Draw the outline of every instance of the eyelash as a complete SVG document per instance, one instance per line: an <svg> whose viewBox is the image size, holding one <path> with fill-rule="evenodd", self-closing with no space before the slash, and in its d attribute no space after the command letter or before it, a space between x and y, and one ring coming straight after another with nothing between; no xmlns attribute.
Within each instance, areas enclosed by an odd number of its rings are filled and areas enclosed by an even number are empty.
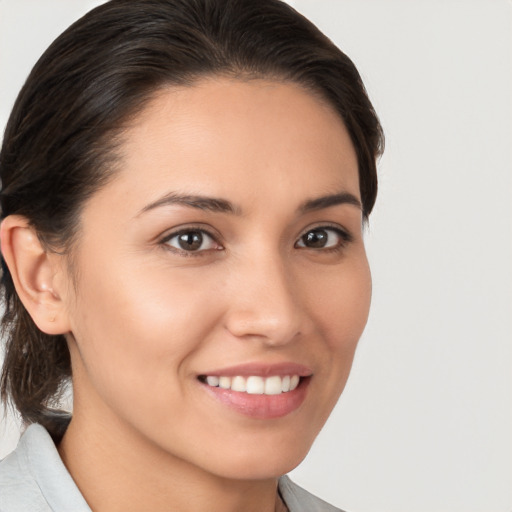
<svg viewBox="0 0 512 512"><path fill-rule="evenodd" d="M218 241L218 237L203 227L198 227L190 226L171 233L164 237L160 242L166 249L185 257L195 257L204 256L204 253L214 250L221 251L225 249ZM321 224L317 226L310 227L301 234L293 246L299 249L308 249L319 252L328 253L340 251L353 241L353 236L343 229L338 226ZM214 243L219 247L213 249L191 250L186 250L171 246L169 242L183 234L199 233L204 237L205 235ZM305 236L315 231L320 231L333 232L341 239L333 247L319 248L297 245L303 240Z"/></svg>
<svg viewBox="0 0 512 512"><path fill-rule="evenodd" d="M185 257L193 257L204 256L204 253L213 250L220 251L224 249L218 241L216 236L203 227L198 227L190 226L171 233L164 237L160 242L160 244L170 251ZM185 234L189 234L192 233L200 233L204 237L205 235L214 243L219 246L214 249L206 249L193 251L189 250L189 251L172 246L168 243L173 239Z"/></svg>
<svg viewBox="0 0 512 512"><path fill-rule="evenodd" d="M328 247L318 248L317 250L324 253L328 253L337 252L345 248L349 243L353 242L353 236L347 231L343 229L337 225L331 225L321 224L321 225L310 227L301 235L295 244L295 247L302 249L306 249L315 250L315 248L304 246L298 246L297 244L304 239L305 236L315 231L322 231L333 232L339 237L339 241L332 247Z"/></svg>

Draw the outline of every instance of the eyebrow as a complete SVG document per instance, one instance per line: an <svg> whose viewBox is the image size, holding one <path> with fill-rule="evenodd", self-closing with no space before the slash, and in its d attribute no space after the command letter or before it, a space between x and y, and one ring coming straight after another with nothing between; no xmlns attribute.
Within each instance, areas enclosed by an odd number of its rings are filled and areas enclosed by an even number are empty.
<svg viewBox="0 0 512 512"><path fill-rule="evenodd" d="M147 205L141 210L137 216L154 209L165 206L174 205L183 206L216 213L226 213L236 215L242 215L241 208L224 199L198 195L181 194L172 192ZM327 208L338 205L349 204L362 209L361 201L353 194L346 192L337 193L307 200L300 205L298 209L299 213L306 213Z"/></svg>
<svg viewBox="0 0 512 512"><path fill-rule="evenodd" d="M299 208L299 212L304 213L319 210L338 205L347 204L355 206L362 211L362 205L360 200L353 194L346 192L341 192L334 194L328 195L305 201Z"/></svg>
<svg viewBox="0 0 512 512"><path fill-rule="evenodd" d="M180 194L172 192L147 205L140 211L138 215L162 206L176 205L189 207L205 211L220 213L227 213L239 215L241 214L240 209L227 200L198 195Z"/></svg>

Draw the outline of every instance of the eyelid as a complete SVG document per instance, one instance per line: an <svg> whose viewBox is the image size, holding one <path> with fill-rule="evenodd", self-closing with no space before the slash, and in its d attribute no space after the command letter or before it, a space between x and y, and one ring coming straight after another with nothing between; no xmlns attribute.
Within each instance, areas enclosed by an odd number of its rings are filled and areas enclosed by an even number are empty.
<svg viewBox="0 0 512 512"><path fill-rule="evenodd" d="M335 250L335 249L343 246L354 241L354 237L349 230L345 228L338 224L328 223L324 222L309 226L301 232L295 243L295 247L308 232L316 230L327 230L334 231L343 240L338 246L334 247L323 248L317 249L311 248L312 250L321 251ZM299 246L299 248L310 249L309 247L305 246Z"/></svg>
<svg viewBox="0 0 512 512"><path fill-rule="evenodd" d="M220 235L212 232L213 230L208 228L203 225L186 225L174 228L159 238L158 244L175 253L186 256L199 256L206 252L213 250L223 250L224 248L221 242L219 241ZM214 249L205 249L193 251L188 251L171 246L168 242L179 235L195 231L200 232L209 238L219 246Z"/></svg>

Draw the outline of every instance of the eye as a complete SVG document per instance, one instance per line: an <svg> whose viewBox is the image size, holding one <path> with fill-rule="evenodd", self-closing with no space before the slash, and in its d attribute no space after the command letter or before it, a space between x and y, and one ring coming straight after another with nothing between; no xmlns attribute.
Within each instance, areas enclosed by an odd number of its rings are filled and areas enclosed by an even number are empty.
<svg viewBox="0 0 512 512"><path fill-rule="evenodd" d="M351 236L341 229L332 227L320 227L311 229L301 236L294 246L301 248L320 249L335 249L344 246L347 242L351 241Z"/></svg>
<svg viewBox="0 0 512 512"><path fill-rule="evenodd" d="M163 242L170 247L179 251L192 252L200 252L215 249L220 249L221 247L212 236L203 230L197 229L187 229L171 235L164 239Z"/></svg>

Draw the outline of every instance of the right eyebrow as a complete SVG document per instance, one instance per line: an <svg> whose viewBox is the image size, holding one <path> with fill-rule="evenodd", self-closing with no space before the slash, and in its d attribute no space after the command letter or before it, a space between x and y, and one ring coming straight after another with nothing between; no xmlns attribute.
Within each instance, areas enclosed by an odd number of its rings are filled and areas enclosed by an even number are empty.
<svg viewBox="0 0 512 512"><path fill-rule="evenodd" d="M137 215L138 216L148 211L161 207L171 205L179 205L206 211L221 213L227 213L237 215L241 215L241 209L229 201L223 199L199 195L179 194L175 192L170 192L164 196L145 206Z"/></svg>
<svg viewBox="0 0 512 512"><path fill-rule="evenodd" d="M342 204L348 204L354 206L362 211L362 205L360 200L353 194L342 190L341 192L305 201L299 208L302 213L305 213L311 211L319 210Z"/></svg>

